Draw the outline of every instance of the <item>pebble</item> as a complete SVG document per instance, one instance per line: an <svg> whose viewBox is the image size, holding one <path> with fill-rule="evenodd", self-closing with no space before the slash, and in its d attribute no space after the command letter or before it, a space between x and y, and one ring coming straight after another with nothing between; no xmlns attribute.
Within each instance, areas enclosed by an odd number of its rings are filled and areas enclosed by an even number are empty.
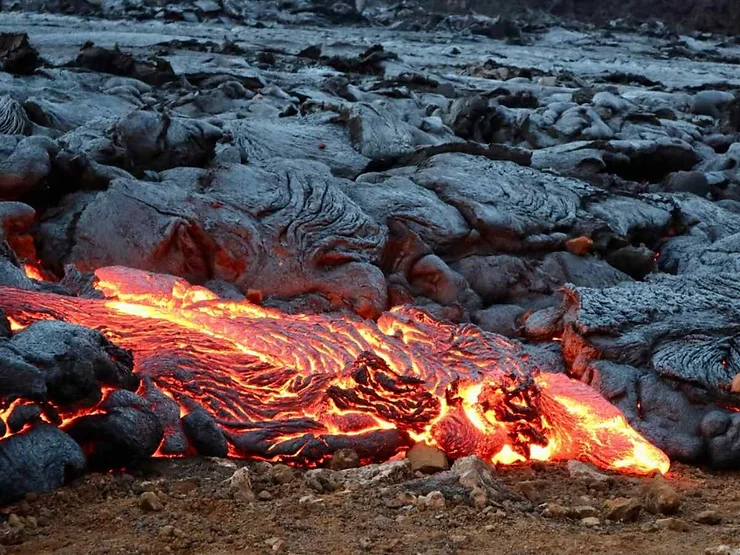
<svg viewBox="0 0 740 555"><path fill-rule="evenodd" d="M406 454L407 459L411 462L411 469L414 473L418 471L427 474L431 474L449 469L449 464L445 453L436 447L430 446L423 443L416 443Z"/></svg>
<svg viewBox="0 0 740 555"><path fill-rule="evenodd" d="M170 525L166 525L160 528L158 533L160 537L170 537L174 535L174 530L175 530L174 526Z"/></svg>
<svg viewBox="0 0 740 555"><path fill-rule="evenodd" d="M176 494L186 495L197 489L199 485L196 480L182 480L174 483L171 487L171 491Z"/></svg>
<svg viewBox="0 0 740 555"><path fill-rule="evenodd" d="M422 498L425 506L429 508L442 508L446 506L446 501L444 495L439 491L433 491L428 494Z"/></svg>
<svg viewBox="0 0 740 555"><path fill-rule="evenodd" d="M612 500L607 500L605 503L606 514L605 515L606 519L615 521L632 522L637 520L642 509L642 504L636 499L620 497Z"/></svg>
<svg viewBox="0 0 740 555"><path fill-rule="evenodd" d="M707 555L740 555L740 548L734 547L727 545L721 545L711 548L707 548L704 553Z"/></svg>
<svg viewBox="0 0 740 555"><path fill-rule="evenodd" d="M599 514L598 510L594 507L590 506L578 506L576 507L572 507L568 509L568 515L570 518L582 520L586 518L593 517L597 516Z"/></svg>
<svg viewBox="0 0 740 555"><path fill-rule="evenodd" d="M333 455L329 463L329 468L333 470L343 470L360 467L360 458L356 451L352 449L338 449Z"/></svg>
<svg viewBox="0 0 740 555"><path fill-rule="evenodd" d="M546 518L563 518L567 517L568 513L568 509L561 505L552 503L548 503L543 507L542 515Z"/></svg>
<svg viewBox="0 0 740 555"><path fill-rule="evenodd" d="M262 501L267 501L272 499L273 498L272 494L268 491L266 490L262 490L257 496L257 498Z"/></svg>
<svg viewBox="0 0 740 555"><path fill-rule="evenodd" d="M482 487L476 486L471 489L470 495L470 499L473 506L478 509L482 509L486 507L488 503L488 495L486 491Z"/></svg>
<svg viewBox="0 0 740 555"><path fill-rule="evenodd" d="M697 522L702 524L715 525L720 524L723 520L721 515L717 511L713 510L706 510L697 514L694 519Z"/></svg>
<svg viewBox="0 0 740 555"><path fill-rule="evenodd" d="M588 517L581 519L580 523L584 526L589 527L595 527L600 525L600 521L598 518L594 517Z"/></svg>
<svg viewBox="0 0 740 555"><path fill-rule="evenodd" d="M284 544L284 540L277 537L273 537L265 540L265 544L269 546L273 551L277 552L282 548Z"/></svg>
<svg viewBox="0 0 740 555"><path fill-rule="evenodd" d="M277 484L287 484L293 481L295 477L295 473L293 469L283 464L277 464L272 467L270 472L270 476L271 480Z"/></svg>
<svg viewBox="0 0 740 555"><path fill-rule="evenodd" d="M600 472L593 466L576 460L568 460L567 467L571 477L585 482L593 486L605 486L612 481L612 478Z"/></svg>
<svg viewBox="0 0 740 555"><path fill-rule="evenodd" d="M230 490L235 499L245 502L251 502L255 500L255 495L252 489L252 483L249 468L243 467L236 470L232 476L227 481Z"/></svg>
<svg viewBox="0 0 740 555"><path fill-rule="evenodd" d="M666 530L679 531L686 532L690 530L690 525L685 521L679 518L671 517L666 518L655 520L655 527L659 529Z"/></svg>
<svg viewBox="0 0 740 555"><path fill-rule="evenodd" d="M13 513L8 516L7 522L11 527L18 528L23 526L23 525L20 518L17 514Z"/></svg>
<svg viewBox="0 0 740 555"><path fill-rule="evenodd" d="M330 493L339 489L343 483L343 477L340 472L328 469L313 469L308 471L304 475L304 480L307 486L318 493Z"/></svg>
<svg viewBox="0 0 740 555"><path fill-rule="evenodd" d="M152 491L142 493L139 499L139 503L141 508L146 511L151 512L157 512L163 510L163 505L161 501L157 495Z"/></svg>
<svg viewBox="0 0 740 555"><path fill-rule="evenodd" d="M680 496L669 482L661 475L656 475L652 480L643 486L644 504L647 511L654 514L662 513L666 515L675 514L680 507L681 501Z"/></svg>

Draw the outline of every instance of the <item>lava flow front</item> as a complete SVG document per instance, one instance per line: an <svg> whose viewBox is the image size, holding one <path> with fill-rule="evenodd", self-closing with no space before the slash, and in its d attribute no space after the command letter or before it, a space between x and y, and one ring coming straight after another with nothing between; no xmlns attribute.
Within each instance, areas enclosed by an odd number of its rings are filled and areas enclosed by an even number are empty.
<svg viewBox="0 0 740 555"><path fill-rule="evenodd" d="M539 372L538 357L517 342L485 332L474 326L443 323L414 308L395 308L375 322L348 315L289 315L245 302L223 301L206 289L190 285L182 279L121 268L105 268L97 271L97 289L106 298L88 299L2 288L0 302L15 330L22 330L40 320L61 320L99 330L115 344L133 352L139 394L161 418L166 432L156 454L173 456L202 451L202 442L189 441L181 423L192 412L206 413L226 440L229 455L276 460L309 466L321 464L340 448L353 448L364 462L387 460L419 440L439 447L452 458L473 454L502 465L527 460L582 459L604 468L636 473L669 470L668 457L633 430L620 412L587 386L564 375ZM93 406L53 407L61 417L55 422L64 427L107 410L103 393ZM11 409L0 406L0 418Z"/></svg>

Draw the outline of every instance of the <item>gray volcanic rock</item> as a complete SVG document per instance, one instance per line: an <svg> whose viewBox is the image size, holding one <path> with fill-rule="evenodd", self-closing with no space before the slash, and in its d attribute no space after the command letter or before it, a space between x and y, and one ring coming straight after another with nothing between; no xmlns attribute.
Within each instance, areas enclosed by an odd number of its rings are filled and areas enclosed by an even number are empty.
<svg viewBox="0 0 740 555"><path fill-rule="evenodd" d="M694 276L659 276L645 283L634 282L603 289L568 286L564 308L563 351L570 374L592 385L624 412L631 424L662 448L673 458L691 462L706 461L717 467L733 467L740 463L740 443L736 440L740 423L736 413L726 408L739 405L730 390L733 379L740 371L735 342L738 331L738 274L713 274Z"/></svg>
<svg viewBox="0 0 740 555"><path fill-rule="evenodd" d="M51 171L52 159L58 151L58 145L52 140L47 137L32 137L24 138L16 136L0 135L0 200L16 200L35 190L42 185Z"/></svg>
<svg viewBox="0 0 740 555"><path fill-rule="evenodd" d="M53 265L74 264L84 269L121 265L183 276L195 283L216 279L235 283L241 290L258 289L268 296L291 297L313 292L323 295L339 308L346 305L366 315L378 314L386 305L385 283L381 271L375 266L385 241L385 229L375 223L342 193L327 167L315 162L276 160L262 168L234 165L211 171L183 169L165 173L161 183L115 179L108 190L94 195L80 194L70 197L66 208L41 223L41 258Z"/></svg>

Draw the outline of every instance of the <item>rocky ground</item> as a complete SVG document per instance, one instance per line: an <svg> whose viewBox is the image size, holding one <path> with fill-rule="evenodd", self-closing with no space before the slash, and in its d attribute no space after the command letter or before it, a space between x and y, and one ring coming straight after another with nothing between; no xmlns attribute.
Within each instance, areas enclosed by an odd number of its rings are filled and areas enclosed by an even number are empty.
<svg viewBox="0 0 740 555"><path fill-rule="evenodd" d="M631 478L620 475L604 476L577 463L492 470L480 464L459 474L468 461L458 462L451 471L420 478L414 476L407 459L372 468L337 471L293 471L284 466L213 459L158 461L127 472L92 475L52 494L30 495L26 501L4 508L0 528L0 552L10 554L124 555L169 553L211 555L246 553L314 554L318 553L483 554L663 554L686 553L727 555L740 553L738 545L740 497L737 493L740 477L735 473L710 473L679 465L668 475L668 485L660 478ZM468 483L482 476L497 490L495 499L476 507L459 483Z"/></svg>

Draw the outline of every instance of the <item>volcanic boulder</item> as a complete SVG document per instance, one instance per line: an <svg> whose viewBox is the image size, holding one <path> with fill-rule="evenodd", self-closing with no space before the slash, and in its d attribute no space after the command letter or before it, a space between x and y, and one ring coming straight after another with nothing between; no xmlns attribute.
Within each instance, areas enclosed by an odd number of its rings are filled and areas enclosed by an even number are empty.
<svg viewBox="0 0 740 555"><path fill-rule="evenodd" d="M385 229L368 218L338 187L328 168L320 163L274 160L263 169L235 164L214 170L180 169L164 173L160 183L124 179L114 180L108 190L94 194L83 193L70 196L41 223L41 258L56 268L71 263L88 270L111 265L122 265L185 277L196 284L215 279L235 283L240 290L257 289L265 295L286 298L309 294L319 295L326 308L350 307L364 315L378 314L386 305L385 278L376 266L386 236Z"/></svg>

